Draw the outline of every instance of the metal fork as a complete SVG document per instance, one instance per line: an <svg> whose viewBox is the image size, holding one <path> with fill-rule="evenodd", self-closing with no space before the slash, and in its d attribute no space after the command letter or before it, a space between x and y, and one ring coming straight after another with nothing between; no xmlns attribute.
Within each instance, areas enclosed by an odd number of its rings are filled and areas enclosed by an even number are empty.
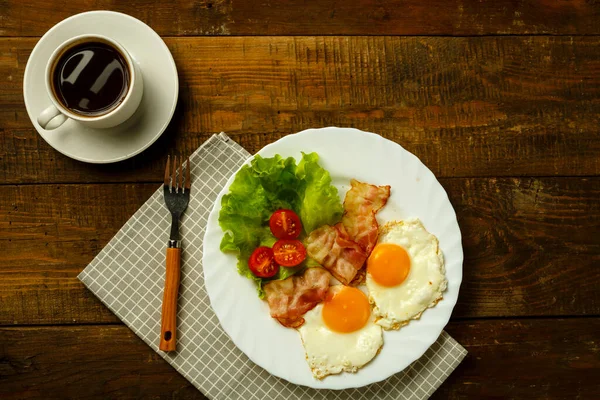
<svg viewBox="0 0 600 400"><path fill-rule="evenodd" d="M185 181L182 169L183 165L178 165L176 156L174 157L172 174L170 170L171 164L169 155L166 165L164 183L164 199L172 218L171 228L166 257L166 273L162 307L160 350L165 351L176 351L176 327L177 303L180 280L180 269L181 251L179 239L179 221L182 214L186 209L189 202L191 183L189 157L187 161L185 172Z"/></svg>

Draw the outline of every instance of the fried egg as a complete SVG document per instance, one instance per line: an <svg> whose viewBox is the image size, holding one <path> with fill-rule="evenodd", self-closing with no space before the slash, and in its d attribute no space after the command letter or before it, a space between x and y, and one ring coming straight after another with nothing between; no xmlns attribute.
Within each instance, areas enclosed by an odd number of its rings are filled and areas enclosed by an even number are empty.
<svg viewBox="0 0 600 400"><path fill-rule="evenodd" d="M426 230L418 218L404 221L391 221L381 228L378 241L367 261L366 285L369 292L369 300L374 306L373 312L377 324L387 330L397 329L409 323L410 319L418 319L425 310L436 305L442 298L447 286L443 256L437 238Z"/></svg>
<svg viewBox="0 0 600 400"><path fill-rule="evenodd" d="M356 372L374 358L379 352L383 344L382 328L375 324L368 298L360 289L339 285L329 287L325 300L304 315L305 323L298 328L305 351L307 361L314 377L318 379L343 372Z"/></svg>

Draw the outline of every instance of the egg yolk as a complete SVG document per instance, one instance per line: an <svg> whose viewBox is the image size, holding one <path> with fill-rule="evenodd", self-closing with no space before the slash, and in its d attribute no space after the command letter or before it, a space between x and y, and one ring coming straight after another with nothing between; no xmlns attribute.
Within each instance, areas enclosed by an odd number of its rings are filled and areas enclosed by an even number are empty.
<svg viewBox="0 0 600 400"><path fill-rule="evenodd" d="M396 286L402 283L408 275L410 270L410 258L405 249L398 245L390 243L384 243L375 246L367 262L367 271L372 277L374 281L383 286L390 287Z"/></svg>
<svg viewBox="0 0 600 400"><path fill-rule="evenodd" d="M370 305L366 296L361 290L351 287L345 287L336 293L328 292L325 299L322 311L322 317L324 322L331 330L342 333L347 333L355 331L363 327L367 322L370 316Z"/></svg>

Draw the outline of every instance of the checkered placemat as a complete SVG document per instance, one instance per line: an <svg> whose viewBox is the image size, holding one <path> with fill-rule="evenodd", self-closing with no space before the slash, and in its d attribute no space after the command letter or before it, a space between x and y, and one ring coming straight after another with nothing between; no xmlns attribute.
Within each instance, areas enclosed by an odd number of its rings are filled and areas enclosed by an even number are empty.
<svg viewBox="0 0 600 400"><path fill-rule="evenodd" d="M165 353L158 350L160 331L161 307L165 270L165 248L170 225L170 215L165 207L161 186L131 218L79 276L80 280L112 311L144 341L208 397L212 399L347 399L426 399L435 391L466 355L466 350L444 332L425 354L402 372L384 381L361 388L341 391L317 390L295 385L273 376L255 364L235 346L220 326L217 318L210 306L209 299L204 287L202 263L202 241L209 213L218 194L228 179L251 154L222 133L209 138L190 158L192 181L192 196L187 210L182 219L180 230L183 239L182 268L178 317L178 352Z"/></svg>

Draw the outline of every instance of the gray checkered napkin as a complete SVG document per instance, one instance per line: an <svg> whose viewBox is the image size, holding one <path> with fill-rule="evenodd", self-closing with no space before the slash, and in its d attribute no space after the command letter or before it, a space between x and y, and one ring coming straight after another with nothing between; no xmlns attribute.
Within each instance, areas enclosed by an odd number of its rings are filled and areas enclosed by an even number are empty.
<svg viewBox="0 0 600 400"><path fill-rule="evenodd" d="M406 369L384 381L361 388L341 391L317 390L295 385L271 375L253 362L235 346L220 326L217 318L210 306L204 283L202 264L202 243L208 216L216 197L228 179L250 155L239 145L222 133L209 138L190 158L193 189L189 206L182 220L181 234L186 244L183 254L178 319L178 352L168 354L158 350L161 314L161 303L164 281L165 247L170 224L170 216L165 207L161 189L157 190L120 230L79 276L80 280L113 312L144 341L209 398L216 399L421 399L427 398L435 391L466 355L466 350L444 332L425 354Z"/></svg>

